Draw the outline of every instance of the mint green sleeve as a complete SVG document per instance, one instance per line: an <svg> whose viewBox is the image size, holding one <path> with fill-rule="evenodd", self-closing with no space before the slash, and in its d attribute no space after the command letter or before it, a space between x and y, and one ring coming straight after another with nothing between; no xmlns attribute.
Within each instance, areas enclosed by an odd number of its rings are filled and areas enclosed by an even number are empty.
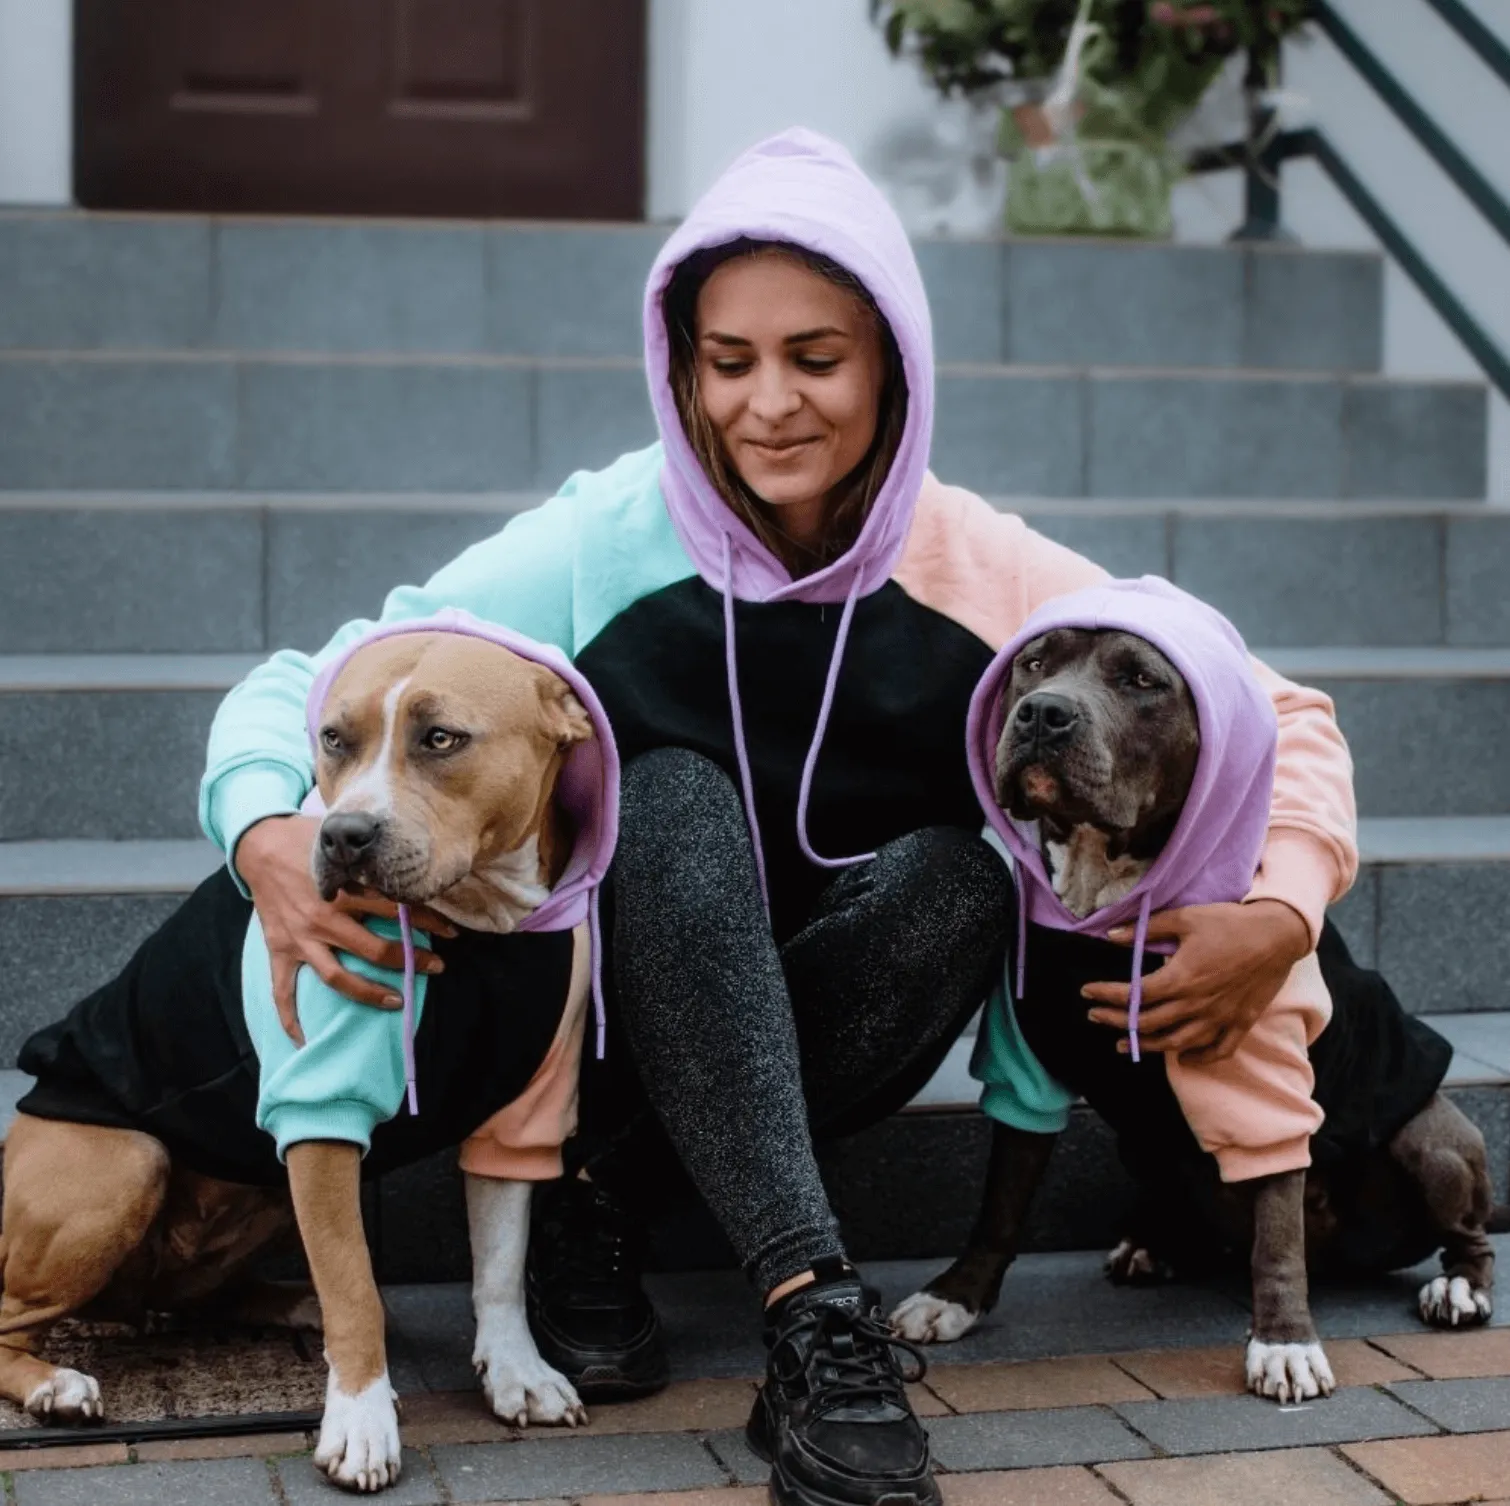
<svg viewBox="0 0 1510 1506"><path fill-rule="evenodd" d="M1075 1096L1048 1074L1029 1047L1018 1024L1009 985L1005 976L986 1004L970 1065L971 1075L983 1084L981 1108L988 1117L1009 1127L1040 1134L1058 1134L1066 1128Z"/></svg>
<svg viewBox="0 0 1510 1506"><path fill-rule="evenodd" d="M225 852L232 876L246 893L233 861L237 841L249 827L265 817L296 812L313 784L314 767L305 725L306 697L321 667L376 624L359 619L343 626L323 649L312 655L292 650L281 651L254 670L224 698L212 726L198 805L202 830ZM465 551L420 586L401 586L388 594L378 623L422 618L449 606L553 644L572 656L573 574L578 512L576 476L554 499L511 520L502 530Z"/></svg>
<svg viewBox="0 0 1510 1506"><path fill-rule="evenodd" d="M242 987L244 1015L260 1067L256 1123L275 1138L280 1161L290 1145L313 1139L343 1141L359 1145L365 1154L375 1127L401 1111L405 1092L402 1011L376 1008L347 999L326 985L310 967L300 967L296 979L297 1009L306 1044L297 1047L284 1032L273 1000L270 962L259 918L252 916L243 946ZM342 952L339 958L345 968L401 992L401 975ZM371 917L365 923L378 935L397 940L397 922ZM415 977L416 1029L422 1016L427 979L423 975ZM429 938L415 931L416 945L427 946Z"/></svg>

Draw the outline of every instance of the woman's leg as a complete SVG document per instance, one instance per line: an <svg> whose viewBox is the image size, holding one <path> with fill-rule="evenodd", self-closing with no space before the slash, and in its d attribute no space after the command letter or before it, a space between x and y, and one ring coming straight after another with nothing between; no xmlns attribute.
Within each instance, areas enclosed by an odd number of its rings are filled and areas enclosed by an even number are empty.
<svg viewBox="0 0 1510 1506"><path fill-rule="evenodd" d="M780 957L762 903L740 796L727 775L707 758L669 747L639 757L624 772L615 877L613 951L616 1006L646 1092L686 1167L761 1289L767 1292L825 1259L842 1258L843 1250L813 1154L793 1010Z"/></svg>

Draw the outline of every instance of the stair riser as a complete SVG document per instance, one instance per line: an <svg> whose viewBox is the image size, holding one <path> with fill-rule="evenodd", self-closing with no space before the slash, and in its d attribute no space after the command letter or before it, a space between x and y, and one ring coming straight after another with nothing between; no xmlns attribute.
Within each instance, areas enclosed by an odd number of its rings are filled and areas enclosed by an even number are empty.
<svg viewBox="0 0 1510 1506"><path fill-rule="evenodd" d="M638 356L642 285L666 231L657 227L552 228L269 222L7 216L0 220L0 284L14 291L0 310L0 347L41 349L178 348L599 355ZM1381 266L1372 256L1187 247L924 241L917 250L929 294L941 360L1377 371L1380 362Z"/></svg>
<svg viewBox="0 0 1510 1506"><path fill-rule="evenodd" d="M1359 961L1382 969L1408 1010L1423 1014L1505 1009L1508 1003L1505 979L1510 976L1510 931L1502 919L1510 910L1510 863L1370 865L1334 915ZM0 996L0 1066L9 1065L19 1044L32 1031L63 1015L82 995L110 979L141 941L180 902L181 894L124 895L0 896L0 955L8 958L12 982Z"/></svg>
<svg viewBox="0 0 1510 1506"><path fill-rule="evenodd" d="M0 840L180 838L196 836L196 797L209 727L222 694L215 690L13 691L0 696ZM1405 680L1317 681L1337 702L1339 720L1352 748L1360 813L1366 816L1499 814L1510 812L1510 760L1504 756L1504 729L1510 726L1510 680Z"/></svg>
<svg viewBox="0 0 1510 1506"><path fill-rule="evenodd" d="M317 649L342 622L374 614L391 585L418 580L501 525L528 498L500 498L495 505L463 507L439 501L412 509L178 508L6 507L0 496L0 641L12 653L261 652L289 645ZM1220 607L1255 646L1510 646L1510 513L1316 518L1125 513L1109 505L1095 515L1029 511L1031 525L1122 575L1161 574Z"/></svg>
<svg viewBox="0 0 1510 1506"><path fill-rule="evenodd" d="M0 355L0 488L498 491L556 487L575 469L598 467L654 438L643 374L637 363L590 366L427 360L307 361L165 356L158 358ZM939 375L933 462L940 476L990 494L1077 497L1480 498L1485 494L1487 411L1484 389L1469 385L1316 378L1053 372L954 367Z"/></svg>

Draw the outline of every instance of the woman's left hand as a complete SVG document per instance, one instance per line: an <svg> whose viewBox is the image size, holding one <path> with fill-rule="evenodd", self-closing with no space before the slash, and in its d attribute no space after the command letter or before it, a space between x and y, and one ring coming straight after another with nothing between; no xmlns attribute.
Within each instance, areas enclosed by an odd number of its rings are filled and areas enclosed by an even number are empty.
<svg viewBox="0 0 1510 1506"><path fill-rule="evenodd" d="M1231 1057L1254 1024L1277 995L1294 965L1312 950L1309 928L1298 912L1281 901L1266 899L1244 904L1213 904L1163 912L1150 917L1147 941L1174 940L1178 947L1162 968L1144 977L1139 1026L1140 1050L1177 1054L1194 1063L1210 1063ZM1086 984L1081 995L1103 1007L1089 1011L1091 1021L1125 1032L1117 1050L1127 1053L1130 986L1126 981ZM1132 926L1110 932L1110 940L1130 946L1134 938Z"/></svg>

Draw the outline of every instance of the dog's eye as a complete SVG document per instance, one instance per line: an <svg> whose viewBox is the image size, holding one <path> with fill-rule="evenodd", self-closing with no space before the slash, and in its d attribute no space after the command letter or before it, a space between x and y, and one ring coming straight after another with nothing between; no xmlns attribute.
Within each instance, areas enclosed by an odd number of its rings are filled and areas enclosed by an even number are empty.
<svg viewBox="0 0 1510 1506"><path fill-rule="evenodd" d="M1023 662L1022 667L1026 672L1033 673L1038 673L1043 669L1044 665L1043 658L1035 656Z"/></svg>
<svg viewBox="0 0 1510 1506"><path fill-rule="evenodd" d="M338 755L344 752L344 744L338 732L331 728L326 728L321 731L320 737L322 748L327 752L333 755Z"/></svg>
<svg viewBox="0 0 1510 1506"><path fill-rule="evenodd" d="M1131 678L1134 686L1141 690L1149 690L1155 688L1158 682L1146 672L1138 671L1133 674Z"/></svg>
<svg viewBox="0 0 1510 1506"><path fill-rule="evenodd" d="M463 745L467 736L441 727L432 727L426 731L421 740L421 745L429 751L444 753L454 751Z"/></svg>

